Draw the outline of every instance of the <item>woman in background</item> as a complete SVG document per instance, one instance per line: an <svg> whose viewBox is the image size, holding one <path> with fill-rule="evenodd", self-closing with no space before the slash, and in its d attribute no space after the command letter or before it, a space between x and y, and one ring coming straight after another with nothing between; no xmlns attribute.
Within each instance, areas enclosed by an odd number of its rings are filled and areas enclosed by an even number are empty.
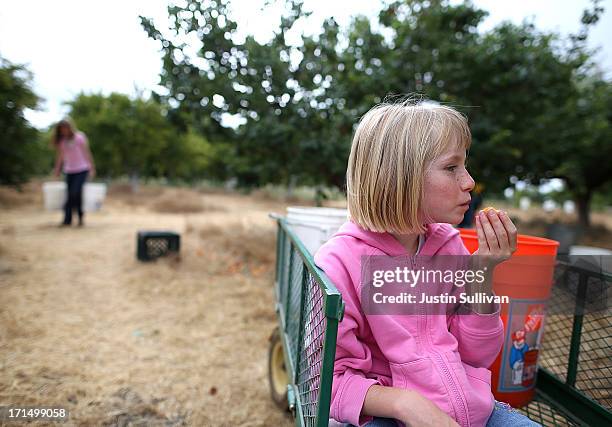
<svg viewBox="0 0 612 427"><path fill-rule="evenodd" d="M59 226L70 226L72 222L72 211L76 208L79 219L78 225L83 226L83 220L82 199L83 187L89 174L91 178L95 177L95 167L92 155L88 145L87 139L85 134L77 130L69 120L63 118L55 127L53 134L53 145L57 151L54 172L55 176L59 176L61 167L66 177L67 191L67 199L64 206L65 215L63 221Z"/></svg>

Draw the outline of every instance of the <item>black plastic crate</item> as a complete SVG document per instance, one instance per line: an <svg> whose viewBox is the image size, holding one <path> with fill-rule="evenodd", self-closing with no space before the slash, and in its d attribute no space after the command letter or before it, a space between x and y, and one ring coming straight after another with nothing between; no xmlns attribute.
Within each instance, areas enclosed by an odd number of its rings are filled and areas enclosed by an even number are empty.
<svg viewBox="0 0 612 427"><path fill-rule="evenodd" d="M179 234L167 231L139 231L137 237L137 258L141 261L150 261L160 257L165 256L171 253L178 253L180 249L180 238Z"/></svg>

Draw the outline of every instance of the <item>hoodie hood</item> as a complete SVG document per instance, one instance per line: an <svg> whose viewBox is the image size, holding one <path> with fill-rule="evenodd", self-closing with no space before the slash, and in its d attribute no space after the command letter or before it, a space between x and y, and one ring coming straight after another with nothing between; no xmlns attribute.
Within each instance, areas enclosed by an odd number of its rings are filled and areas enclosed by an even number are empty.
<svg viewBox="0 0 612 427"><path fill-rule="evenodd" d="M407 254L406 250L403 246L392 234L385 232L382 233L365 230L358 225L351 221L344 223L334 237L345 236L349 236L361 241L366 244L381 251L388 256L402 256ZM434 255L440 252L443 247L449 242L457 238L459 232L449 224L441 223L435 223L426 225L425 241L418 255L429 256Z"/></svg>

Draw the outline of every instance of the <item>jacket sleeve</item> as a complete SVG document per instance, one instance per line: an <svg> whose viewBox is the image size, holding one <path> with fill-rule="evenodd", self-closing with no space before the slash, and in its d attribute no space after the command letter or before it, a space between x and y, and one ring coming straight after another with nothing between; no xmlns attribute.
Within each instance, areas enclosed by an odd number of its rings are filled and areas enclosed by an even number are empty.
<svg viewBox="0 0 612 427"><path fill-rule="evenodd" d="M451 316L448 322L450 332L457 339L459 352L463 362L475 367L489 368L497 356L503 344L504 334L504 330L503 323L500 317L500 307L498 303L495 312L488 314L480 314L470 310L461 310L461 314L456 313ZM454 247L450 250L454 253L465 257L470 257L469 253L458 236L451 243ZM464 268L468 268L465 260L463 260Z"/></svg>
<svg viewBox="0 0 612 427"><path fill-rule="evenodd" d="M462 361L474 367L478 367L489 368L497 356L503 343L503 324L500 317L500 310L498 306L496 312L489 314L481 314L473 312L466 314L454 314L450 320L450 324L449 331L456 337L458 344L458 348Z"/></svg>
<svg viewBox="0 0 612 427"><path fill-rule="evenodd" d="M366 378L367 373L372 369L372 357L370 348L359 339L359 332L365 325L365 318L361 309L357 291L345 266L341 259L324 247L315 256L315 263L322 268L340 292L345 304L344 316L338 327L336 350L333 377L330 416L340 422L344 422L358 426L372 420L373 417L362 416L361 413L366 394L371 385L380 384L376 379Z"/></svg>

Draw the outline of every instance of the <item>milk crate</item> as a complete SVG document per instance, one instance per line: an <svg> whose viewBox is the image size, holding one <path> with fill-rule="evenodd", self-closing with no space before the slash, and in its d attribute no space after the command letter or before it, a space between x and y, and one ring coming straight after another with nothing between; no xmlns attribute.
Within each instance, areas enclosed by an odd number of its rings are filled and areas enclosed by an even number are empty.
<svg viewBox="0 0 612 427"><path fill-rule="evenodd" d="M137 258L141 261L151 261L159 257L167 255L171 253L178 253L180 249L180 237L177 233L166 231L139 231L137 235Z"/></svg>

